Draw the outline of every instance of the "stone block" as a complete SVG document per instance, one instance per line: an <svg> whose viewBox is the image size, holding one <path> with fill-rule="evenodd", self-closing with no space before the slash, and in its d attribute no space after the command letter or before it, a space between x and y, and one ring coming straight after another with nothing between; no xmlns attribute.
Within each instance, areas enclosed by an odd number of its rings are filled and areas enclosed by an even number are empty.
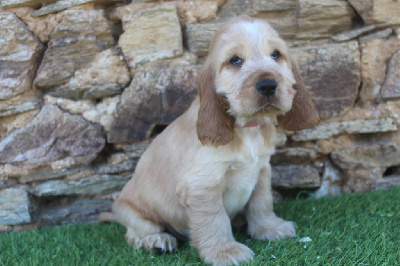
<svg viewBox="0 0 400 266"><path fill-rule="evenodd" d="M62 19L52 33L51 38L36 77L34 83L38 88L45 91L54 96L78 99L79 98L87 98L92 99L104 97L119 93L124 86L129 82L129 73L124 61L113 48L114 40L108 22L104 16L104 10L67 10L62 13Z"/></svg>
<svg viewBox="0 0 400 266"><path fill-rule="evenodd" d="M177 57L182 55L183 51L181 29L175 5L174 3L150 4L134 4L118 7L113 17L118 18L122 20L123 32L119 39L119 44L126 60L131 68L135 68L148 62L157 60Z"/></svg>
<svg viewBox="0 0 400 266"><path fill-rule="evenodd" d="M388 64L388 68L386 76L385 81L382 87L382 98L385 100L389 100L396 99L400 98L400 50L398 50L392 57L389 62Z"/></svg>
<svg viewBox="0 0 400 266"><path fill-rule="evenodd" d="M39 223L45 226L50 226L68 224L90 224L98 222L98 216L100 212L109 211L111 210L112 201L104 200L79 200L69 205L60 207L45 209L40 215L38 219Z"/></svg>
<svg viewBox="0 0 400 266"><path fill-rule="evenodd" d="M388 24L393 25L400 24L400 18L398 14L400 13L400 6L397 1L387 0L348 0L348 1L367 24Z"/></svg>
<svg viewBox="0 0 400 266"><path fill-rule="evenodd" d="M297 38L304 38L308 39L321 38L330 38L331 35L339 32L348 30L351 28L353 15L353 10L347 1L335 0L299 0L298 23L298 31L296 35Z"/></svg>
<svg viewBox="0 0 400 266"><path fill-rule="evenodd" d="M129 87L123 93L121 97L121 102L118 107L115 118L111 126L108 136L109 143L119 143L135 141L143 141L149 137L155 125L159 124L164 125L169 124L184 112L190 105L197 94L197 77L200 66L188 66L186 67L181 67L151 70L145 70L137 71Z"/></svg>
<svg viewBox="0 0 400 266"><path fill-rule="evenodd" d="M106 191L114 189L121 189L127 182L131 178L129 175L128 177L116 175L96 175L88 177L76 181L62 180L54 180L45 182L38 185L30 189L29 192L34 195L40 197L71 195L75 196L78 195L83 195L87 196L94 195L98 195Z"/></svg>
<svg viewBox="0 0 400 266"><path fill-rule="evenodd" d="M31 32L27 28L24 23L19 20L14 14L7 12L0 12L0 96L0 100L6 100L23 93L31 89L32 82L41 59L44 48L37 38L33 36Z"/></svg>
<svg viewBox="0 0 400 266"><path fill-rule="evenodd" d="M298 67L304 82L309 91L310 95L318 110L320 117L323 120L339 116L352 108L357 97L360 80L360 54L358 44L355 40L350 42L335 44L329 44L318 46L313 46L293 49L291 54Z"/></svg>
<svg viewBox="0 0 400 266"><path fill-rule="evenodd" d="M31 217L29 211L30 203L29 199L28 194L24 189L14 188L7 188L0 191L0 225L13 225L31 222Z"/></svg>
<svg viewBox="0 0 400 266"><path fill-rule="evenodd" d="M54 105L45 105L34 119L25 126L15 131L2 141L0 143L0 163L7 164L11 164L22 169L25 167L29 169L44 166L48 166L53 162L70 157L73 163L69 166L87 164L97 157L98 153L102 150L105 144L105 140L100 126L88 122L81 117L64 112Z"/></svg>
<svg viewBox="0 0 400 266"><path fill-rule="evenodd" d="M317 188L320 186L321 182L318 170L311 166L297 166L291 165L289 166L276 166L272 167L272 178L271 183L274 188L297 189L301 188L306 189Z"/></svg>
<svg viewBox="0 0 400 266"><path fill-rule="evenodd" d="M326 123L315 126L312 128L303 130L295 133L291 138L296 141L303 141L323 139L327 139L333 136L341 134L348 134L371 133L381 132L396 131L398 129L394 119L390 118L385 119L363 120L350 121L342 122L336 122Z"/></svg>

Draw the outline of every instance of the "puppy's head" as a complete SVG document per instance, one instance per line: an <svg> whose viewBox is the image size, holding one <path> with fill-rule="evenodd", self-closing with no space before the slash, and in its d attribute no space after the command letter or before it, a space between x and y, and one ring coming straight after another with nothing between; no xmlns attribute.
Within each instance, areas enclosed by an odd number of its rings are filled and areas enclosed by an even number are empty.
<svg viewBox="0 0 400 266"><path fill-rule="evenodd" d="M199 139L204 145L217 146L229 143L233 138L233 132L235 125L242 126L251 121L259 121L266 117L277 116L280 124L288 130L301 130L317 124L320 120L317 111L306 90L297 68L289 56L287 47L284 42L268 23L248 17L240 17L229 21L218 30L211 44L208 56L199 76L199 82L198 87L200 99L200 106L197 124L197 132Z"/></svg>

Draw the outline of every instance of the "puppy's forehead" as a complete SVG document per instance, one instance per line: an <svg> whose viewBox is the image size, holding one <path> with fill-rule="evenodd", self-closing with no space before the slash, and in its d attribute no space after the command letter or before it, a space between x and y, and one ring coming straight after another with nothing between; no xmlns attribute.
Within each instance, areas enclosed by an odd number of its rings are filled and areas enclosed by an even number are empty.
<svg viewBox="0 0 400 266"><path fill-rule="evenodd" d="M275 39L279 39L279 36L275 30L267 23L261 20L251 19L253 20L243 20L235 21L227 26L227 28L222 32L221 37L222 40L228 40L237 39L238 41L241 39L245 39L249 41L259 42L262 40Z"/></svg>

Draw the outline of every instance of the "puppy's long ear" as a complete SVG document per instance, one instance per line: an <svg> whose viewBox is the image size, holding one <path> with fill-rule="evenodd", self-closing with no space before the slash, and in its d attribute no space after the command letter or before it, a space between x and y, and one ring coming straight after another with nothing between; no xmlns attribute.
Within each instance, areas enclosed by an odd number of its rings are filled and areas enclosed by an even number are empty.
<svg viewBox="0 0 400 266"><path fill-rule="evenodd" d="M318 124L320 119L317 110L312 101L306 89L298 70L296 65L292 59L291 61L292 69L296 82L296 83L293 87L296 91L293 101L291 110L285 114L277 117L280 124L287 130L293 131L297 131L305 129L313 126Z"/></svg>
<svg viewBox="0 0 400 266"><path fill-rule="evenodd" d="M224 145L232 141L235 121L235 118L227 113L230 105L225 97L217 94L215 88L215 69L211 62L206 62L199 75L198 89L200 100L200 106L198 114L198 119L196 125L197 134L199 139L203 145L212 146L216 147L220 145Z"/></svg>

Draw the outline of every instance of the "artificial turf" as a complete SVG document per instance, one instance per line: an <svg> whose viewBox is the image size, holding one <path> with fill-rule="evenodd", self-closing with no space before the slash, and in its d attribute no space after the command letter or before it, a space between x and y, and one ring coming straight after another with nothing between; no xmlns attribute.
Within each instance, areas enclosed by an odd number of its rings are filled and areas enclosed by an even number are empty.
<svg viewBox="0 0 400 266"><path fill-rule="evenodd" d="M363 195L355 194L344 194L337 197L331 197L319 199L300 199L283 202L276 204L275 209L276 213L283 218L297 222L297 237L292 239L273 242L250 240L244 232L235 232L236 239L250 247L256 254L250 265L400 265L400 186L391 190L370 192ZM0 265L144 265L202 265L195 249L186 244L181 245L178 251L172 254L157 255L153 253L147 253L141 250L134 250L126 245L124 239L125 230L122 226L115 224L95 224L97 225L64 226L18 233L6 233L0 235ZM298 241L307 237L312 240L308 242Z"/></svg>

